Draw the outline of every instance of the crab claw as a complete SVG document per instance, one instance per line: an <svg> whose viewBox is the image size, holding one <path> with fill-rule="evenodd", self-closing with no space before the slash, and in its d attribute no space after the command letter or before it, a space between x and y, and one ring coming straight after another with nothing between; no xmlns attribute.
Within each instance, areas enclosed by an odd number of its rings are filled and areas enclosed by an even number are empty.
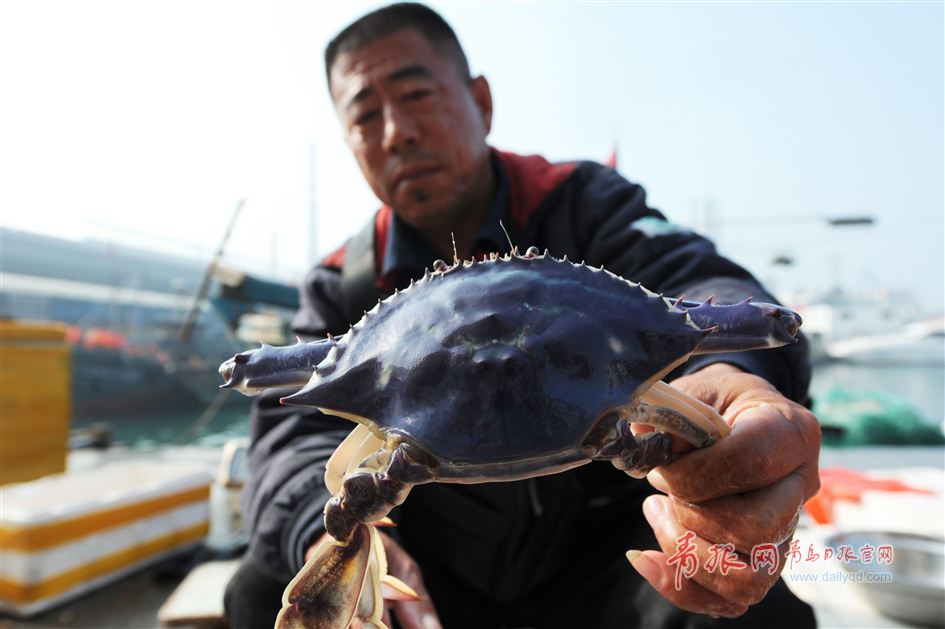
<svg viewBox="0 0 945 629"><path fill-rule="evenodd" d="M356 614L375 546L373 526L360 525L355 528L348 543L341 543L326 537L310 559L287 587L283 595L283 607L276 618L275 629L346 629Z"/></svg>
<svg viewBox="0 0 945 629"><path fill-rule="evenodd" d="M764 315L773 320L772 329L772 337L778 342L786 344L796 342L795 338L799 328L802 324L802 319L796 312L780 306L772 304L763 304L756 304L757 307L761 308Z"/></svg>
<svg viewBox="0 0 945 629"><path fill-rule="evenodd" d="M738 303L729 305L711 305L707 302L697 306L688 307L687 312L694 323L703 330L711 330L695 350L695 354L752 350L779 347L797 342L797 334L802 322L801 317L790 309L774 304L744 300Z"/></svg>
<svg viewBox="0 0 945 629"><path fill-rule="evenodd" d="M250 351L237 354L221 364L218 371L224 380L224 384L220 385L220 388L235 388L239 389L245 377L243 373L245 366L249 359L249 355L255 350Z"/></svg>
<svg viewBox="0 0 945 629"><path fill-rule="evenodd" d="M266 389L274 387L292 386L301 387L311 379L315 366L320 364L337 343L337 339L329 337L324 339L307 343L299 342L293 345L282 347L274 347L263 344L260 348L239 353L222 363L218 371L225 381L221 388L232 388L248 396L252 396Z"/></svg>

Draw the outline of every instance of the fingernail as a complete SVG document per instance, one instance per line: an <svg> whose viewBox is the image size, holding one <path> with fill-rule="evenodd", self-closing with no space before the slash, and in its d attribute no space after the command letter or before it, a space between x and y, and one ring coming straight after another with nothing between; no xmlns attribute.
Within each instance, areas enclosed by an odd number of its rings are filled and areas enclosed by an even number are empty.
<svg viewBox="0 0 945 629"><path fill-rule="evenodd" d="M441 629L441 626L436 616L430 613L425 613L421 615L420 620L421 625L426 629Z"/></svg>
<svg viewBox="0 0 945 629"><path fill-rule="evenodd" d="M655 497L651 496L643 502L643 508L644 516L653 529L667 519L667 506L665 500L660 497Z"/></svg>
<svg viewBox="0 0 945 629"><path fill-rule="evenodd" d="M656 489L665 493L669 493L668 491L669 487L667 482L659 469L653 469L647 475L647 480Z"/></svg>
<svg viewBox="0 0 945 629"><path fill-rule="evenodd" d="M640 551L636 550L628 550L625 555L634 569L655 588L659 589L662 584L663 573L657 565L649 558Z"/></svg>

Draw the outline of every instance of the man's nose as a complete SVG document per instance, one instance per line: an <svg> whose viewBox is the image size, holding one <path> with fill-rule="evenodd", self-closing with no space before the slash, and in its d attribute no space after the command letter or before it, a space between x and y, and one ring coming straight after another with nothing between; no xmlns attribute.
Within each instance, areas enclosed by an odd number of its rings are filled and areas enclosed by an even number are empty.
<svg viewBox="0 0 945 629"><path fill-rule="evenodd" d="M384 127L383 148L390 153L399 153L416 145L419 140L419 129L413 118L401 108L394 105L384 107Z"/></svg>

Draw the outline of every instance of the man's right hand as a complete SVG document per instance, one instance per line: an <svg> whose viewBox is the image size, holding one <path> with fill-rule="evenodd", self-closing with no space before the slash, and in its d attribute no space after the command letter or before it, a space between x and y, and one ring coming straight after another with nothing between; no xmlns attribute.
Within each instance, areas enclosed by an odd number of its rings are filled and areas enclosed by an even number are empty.
<svg viewBox="0 0 945 629"><path fill-rule="evenodd" d="M399 579L412 588L421 597L418 601L396 600L385 600L384 624L391 626L391 611L396 616L402 629L442 629L441 624L432 601L424 584L420 567L406 551L393 539L381 531L378 531L385 548L389 574ZM306 550L306 562L310 559L321 540ZM362 629L364 625L358 620L354 618L349 629Z"/></svg>

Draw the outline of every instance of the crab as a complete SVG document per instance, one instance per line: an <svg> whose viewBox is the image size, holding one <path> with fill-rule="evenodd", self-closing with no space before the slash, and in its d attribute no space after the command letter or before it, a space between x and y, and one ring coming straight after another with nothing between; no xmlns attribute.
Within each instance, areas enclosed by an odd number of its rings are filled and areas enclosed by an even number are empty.
<svg viewBox="0 0 945 629"><path fill-rule="evenodd" d="M469 483L517 480L559 472L597 460L608 461L634 478L674 459L673 436L699 448L711 445L729 433L729 427L714 409L669 386L661 379L693 355L777 347L794 341L801 317L784 307L747 300L729 306L668 299L605 270L557 259L532 247L523 254L492 255L481 261L436 262L419 281L381 301L342 336L280 348L266 346L234 356L219 368L228 386L249 395L271 386L302 386L282 403L311 406L358 424L327 462L325 483L333 496L324 507L324 523L328 535L286 590L276 627L346 628L356 616L366 627L382 627L384 592L393 597L416 597L410 588L387 573L383 547L375 528L415 485L428 482Z"/></svg>

